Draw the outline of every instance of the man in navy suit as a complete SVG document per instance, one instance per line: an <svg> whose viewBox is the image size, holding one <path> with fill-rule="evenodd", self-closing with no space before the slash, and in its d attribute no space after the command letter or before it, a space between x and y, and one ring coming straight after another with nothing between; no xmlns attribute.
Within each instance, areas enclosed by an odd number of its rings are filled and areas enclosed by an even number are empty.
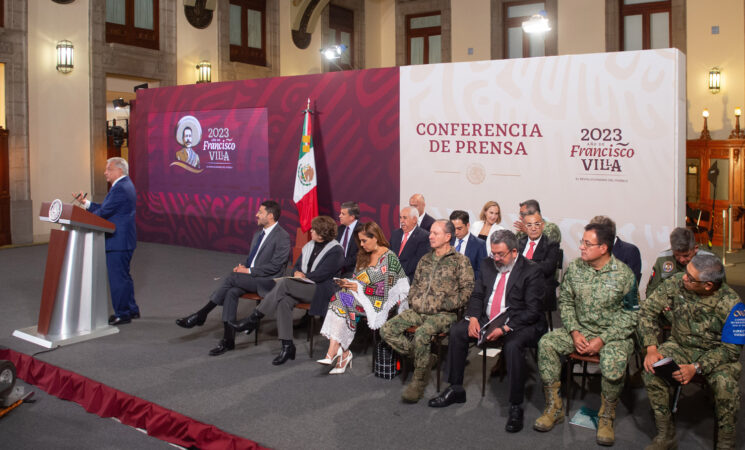
<svg viewBox="0 0 745 450"><path fill-rule="evenodd" d="M527 347L535 346L546 331L546 321L543 313L544 281L538 265L519 254L517 237L510 230L498 230L489 237L493 257L482 260L481 270L468 304L465 319L452 325L449 334L449 346L447 358L449 387L428 402L430 407L445 407L455 403L463 403L467 400L463 383L469 343L478 339L481 328L494 318L504 313L508 319L501 327L496 327L484 337L489 341L503 340L502 350L509 376L509 416L505 428L509 432L519 432L523 426L523 411L524 389L527 373L525 353Z"/></svg>
<svg viewBox="0 0 745 450"><path fill-rule="evenodd" d="M422 194L417 193L412 195L409 200L409 205L417 210L418 216L418 226L424 230L425 230L428 234L435 219L429 215L425 211L425 207L426 205L425 200Z"/></svg>
<svg viewBox="0 0 745 450"><path fill-rule="evenodd" d="M520 238L518 242L518 252L527 259L531 260L537 264L544 278L546 289L544 300L544 308L546 312L556 311L556 288L558 285L555 275L561 254L560 250L559 243L548 238L544 233L545 227L545 223L540 212L533 210L527 215L520 217L526 231L526 235Z"/></svg>
<svg viewBox="0 0 745 450"><path fill-rule="evenodd" d="M461 210L454 210L449 217L455 228L455 236L450 245L454 247L456 251L468 257L471 263L474 273L474 279L478 279L479 270L482 260L487 257L486 249L482 241L470 233L470 229L469 216L468 212Z"/></svg>
<svg viewBox="0 0 745 450"><path fill-rule="evenodd" d="M429 239L429 233L417 225L418 219L418 213L415 208L410 206L401 209L400 218L400 222L401 228L394 231L391 236L390 241L390 250L397 254L403 268L411 283L419 261L423 256L431 250Z"/></svg>
<svg viewBox="0 0 745 450"><path fill-rule="evenodd" d="M235 348L235 329L228 324L235 321L239 297L246 293L257 293L262 297L271 291L275 284L273 278L282 276L288 263L291 249L290 236L277 222L281 213L280 205L272 199L262 202L256 215L257 223L261 229L254 234L251 245L249 255L244 264L238 264L224 280L220 287L211 294L209 302L196 313L176 320L176 324L184 328L190 328L203 325L209 312L219 305L223 307L222 315L224 334L218 345L208 353L212 356L217 356Z"/></svg>
<svg viewBox="0 0 745 450"><path fill-rule="evenodd" d="M639 249L634 244L622 241L616 234L616 225L613 220L606 216L595 216L589 223L599 223L610 227L616 237L613 245L612 254L619 260L626 264L633 271L638 287L641 277L642 263Z"/></svg>
<svg viewBox="0 0 745 450"><path fill-rule="evenodd" d="M134 297L133 281L130 272L130 264L133 252L136 246L136 228L135 221L136 193L134 185L128 175L128 162L122 158L117 157L108 159L104 174L107 181L113 185L101 204L85 200L81 192L76 197L90 212L113 223L116 228L113 234L106 233L105 244L108 276L114 313L109 319L109 325L120 325L130 323L132 318L140 318L140 312Z"/></svg>
<svg viewBox="0 0 745 450"><path fill-rule="evenodd" d="M360 209L357 202L349 201L341 204L340 208L339 221L342 224L338 227L336 239L342 246L344 250L344 264L341 271L341 277L346 278L351 277L355 269L358 251L358 247L354 236L360 223L359 224Z"/></svg>

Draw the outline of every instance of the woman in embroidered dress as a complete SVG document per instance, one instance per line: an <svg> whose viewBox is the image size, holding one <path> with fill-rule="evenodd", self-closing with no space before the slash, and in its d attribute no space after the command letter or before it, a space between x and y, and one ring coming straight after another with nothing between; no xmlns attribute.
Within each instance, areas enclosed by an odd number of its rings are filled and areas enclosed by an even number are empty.
<svg viewBox="0 0 745 450"><path fill-rule="evenodd" d="M358 228L355 238L359 248L354 278L337 281L342 289L332 297L321 332L330 342L326 357L318 362L331 365L338 358L337 366L328 373L333 374L343 373L351 363L352 357L349 347L355 335L358 316L366 316L369 328L373 330L379 329L385 322L392 308L397 307L399 312L408 308L407 297L409 289L409 281L395 253L389 250L389 244L376 222L367 222Z"/></svg>

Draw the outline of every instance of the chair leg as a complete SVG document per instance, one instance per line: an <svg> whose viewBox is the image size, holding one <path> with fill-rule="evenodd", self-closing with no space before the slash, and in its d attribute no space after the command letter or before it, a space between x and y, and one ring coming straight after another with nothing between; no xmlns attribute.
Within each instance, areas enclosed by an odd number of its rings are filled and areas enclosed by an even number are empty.
<svg viewBox="0 0 745 450"><path fill-rule="evenodd" d="M441 343L440 339L436 336L436 343L435 343L437 358L437 364L436 371L437 369L436 382L436 389L439 394L440 390L440 386L441 376L440 372L441 366Z"/></svg>
<svg viewBox="0 0 745 450"><path fill-rule="evenodd" d="M309 354L311 360L313 357L313 352L314 330L315 332L314 327L315 317L313 316L309 316L309 327L308 332L309 350Z"/></svg>
<svg viewBox="0 0 745 450"><path fill-rule="evenodd" d="M570 358L567 362L566 387L566 414L568 418L570 410L571 393L573 381L573 371L574 363Z"/></svg>
<svg viewBox="0 0 745 450"><path fill-rule="evenodd" d="M486 347L485 345L483 349L482 347L482 388L481 393L483 398L485 396L486 374L487 357L486 356Z"/></svg>
<svg viewBox="0 0 745 450"><path fill-rule="evenodd" d="M586 390L586 380L588 375L587 370L587 361L583 361L583 365L581 388L581 398L584 399Z"/></svg>
<svg viewBox="0 0 745 450"><path fill-rule="evenodd" d="M377 356L377 343L378 331L376 330L370 330L372 337L373 346L372 355L372 363L371 372L374 373L375 369L375 363Z"/></svg>
<svg viewBox="0 0 745 450"><path fill-rule="evenodd" d="M258 337L260 329L260 325L257 325L256 329L254 331L254 338L255 346L259 345L258 344Z"/></svg>

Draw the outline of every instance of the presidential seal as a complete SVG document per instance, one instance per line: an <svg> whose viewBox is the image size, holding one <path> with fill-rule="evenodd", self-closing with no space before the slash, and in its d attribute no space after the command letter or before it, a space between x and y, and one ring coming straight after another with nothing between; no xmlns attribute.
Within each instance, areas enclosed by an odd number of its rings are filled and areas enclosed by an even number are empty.
<svg viewBox="0 0 745 450"><path fill-rule="evenodd" d="M51 202L48 212L48 217L51 222L58 222L61 216L63 209L63 204L60 199L56 199Z"/></svg>
<svg viewBox="0 0 745 450"><path fill-rule="evenodd" d="M474 163L469 166L466 170L466 177L468 181L472 184L477 185L482 183L485 179L486 175L486 171L484 166L478 163Z"/></svg>

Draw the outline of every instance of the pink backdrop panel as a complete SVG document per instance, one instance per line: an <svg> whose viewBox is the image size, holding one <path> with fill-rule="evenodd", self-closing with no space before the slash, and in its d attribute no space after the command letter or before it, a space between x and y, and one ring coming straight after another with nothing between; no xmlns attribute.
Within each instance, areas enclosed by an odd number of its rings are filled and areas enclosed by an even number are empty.
<svg viewBox="0 0 745 450"><path fill-rule="evenodd" d="M388 236L398 225L397 217L399 190L399 68L386 68L289 77L280 77L140 90L131 111L130 142L131 173L138 192L137 218L138 240L241 253L247 252L252 234L256 231L254 215L262 200L275 199L282 207L281 225L294 237L299 226L296 207L292 201L294 177L302 129L303 110L309 97L313 113L313 136L318 176L319 213L337 217L340 202L351 200L360 202L363 221L373 220L379 223ZM239 110L249 108L265 108L268 122L268 191L252 185L251 168L236 166L237 186L216 190L206 184L163 184L167 177L163 154L157 146L163 144L150 138L149 117L170 118L162 126L168 128L154 134L170 137L168 160L173 160L172 153L178 150L171 118L190 114L199 117L210 117L209 111Z"/></svg>

